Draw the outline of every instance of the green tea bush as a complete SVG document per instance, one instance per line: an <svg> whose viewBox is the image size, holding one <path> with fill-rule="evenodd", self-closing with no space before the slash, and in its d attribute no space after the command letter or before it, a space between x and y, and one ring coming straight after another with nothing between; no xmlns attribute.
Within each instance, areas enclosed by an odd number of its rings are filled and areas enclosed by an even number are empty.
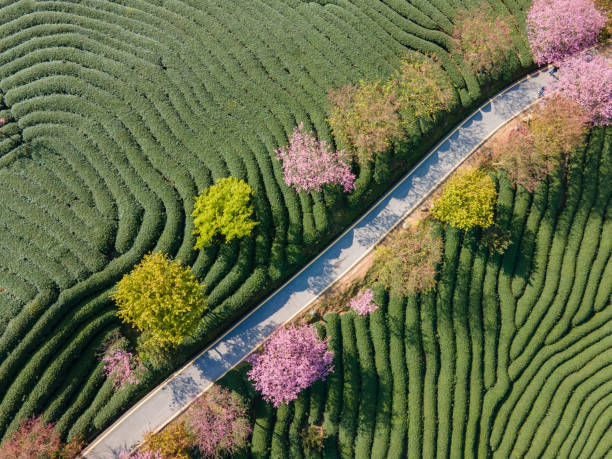
<svg viewBox="0 0 612 459"><path fill-rule="evenodd" d="M326 314L325 319L326 335L328 338L328 348L334 355L334 371L327 377L328 385L327 397L325 403L323 422L323 429L328 437L325 442L325 450L326 454L337 455L336 443L338 436L338 427L342 404L343 369L342 364L342 346L341 323L338 314Z"/></svg>
<svg viewBox="0 0 612 459"><path fill-rule="evenodd" d="M78 358L93 338L96 338L99 333L103 333L107 331L109 325L116 326L116 321L112 311L107 311L106 313L96 318L85 326L80 332L59 354L47 367L44 373L39 377L37 386L33 388L19 408L7 430L10 431L17 426L19 421L35 414L48 400L65 378L70 364ZM10 397L9 393L6 398Z"/></svg>
<svg viewBox="0 0 612 459"><path fill-rule="evenodd" d="M338 438L339 454L343 457L353 457L353 447L359 403L359 388L360 384L358 358L357 354L353 319L355 314L344 314L340 317L340 321L342 336L342 367L343 369L342 408L339 425Z"/></svg>
<svg viewBox="0 0 612 459"><path fill-rule="evenodd" d="M289 452L288 437L288 433L293 409L293 405L284 405L278 409L276 415L276 421L272 430L272 437L270 453L272 457L287 457Z"/></svg>
<svg viewBox="0 0 612 459"><path fill-rule="evenodd" d="M302 449L302 437L303 427L306 423L309 405L309 396L307 391L303 392L293 404L294 410L293 417L289 426L288 436L289 456L299 459L304 457Z"/></svg>
<svg viewBox="0 0 612 459"><path fill-rule="evenodd" d="M74 365L66 375L65 380L54 399L48 406L43 414L46 420L55 420L59 419L61 414L67 411L68 407L73 403L78 391L84 384L89 374L93 372L99 361L96 354L103 344L117 332L117 328L113 328L106 332L99 335L89 344L88 349L82 352L83 357Z"/></svg>
<svg viewBox="0 0 612 459"><path fill-rule="evenodd" d="M376 416L377 401L378 385L372 345L368 329L368 321L367 316L355 316L355 326L356 344L359 357L361 382L361 390L359 400L359 414L355 442L355 457L368 457L371 453Z"/></svg>
<svg viewBox="0 0 612 459"><path fill-rule="evenodd" d="M374 348L375 364L379 383L378 388L378 398L376 412L376 421L371 453L371 457L386 457L389 445L389 441L392 407L392 392L393 380L390 367L389 358L389 350L388 337L385 319L383 315L383 311L380 308L370 315L370 331Z"/></svg>
<svg viewBox="0 0 612 459"><path fill-rule="evenodd" d="M421 332L421 319L419 309L419 298L413 295L407 298L406 303L404 328L405 344L405 363L407 370L408 387L407 400L408 405L407 432L407 456L413 458L422 457L423 421L426 415L423 411L424 400L423 393L424 359L416 357L423 354Z"/></svg>
<svg viewBox="0 0 612 459"><path fill-rule="evenodd" d="M407 374L404 346L404 311L406 304L404 298L392 292L389 297L387 324L389 336L389 358L393 381L392 387L391 430L389 443L388 456L392 458L405 457L406 420L407 398L408 389L407 384Z"/></svg>
<svg viewBox="0 0 612 459"><path fill-rule="evenodd" d="M308 425L319 424L322 420L325 403L327 384L320 380L314 383L308 390L310 401L308 409L308 416L307 421ZM326 339L326 327L317 321L314 325L318 332L320 339Z"/></svg>
<svg viewBox="0 0 612 459"><path fill-rule="evenodd" d="M260 458L268 457L270 448L270 441L272 432L274 411L272 405L265 402L259 398L255 409L256 413L255 422L253 422L253 430L251 440L251 453L253 457Z"/></svg>

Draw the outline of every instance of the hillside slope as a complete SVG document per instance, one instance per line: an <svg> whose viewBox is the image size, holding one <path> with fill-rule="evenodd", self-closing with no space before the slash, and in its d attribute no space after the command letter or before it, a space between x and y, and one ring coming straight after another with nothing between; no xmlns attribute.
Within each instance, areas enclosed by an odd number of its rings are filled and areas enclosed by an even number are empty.
<svg viewBox="0 0 612 459"><path fill-rule="evenodd" d="M274 285L283 280L384 189L443 133L423 123L414 143L382 156L371 168L360 169L356 192L347 199L333 191L298 195L285 186L273 149L286 143L288 135L301 120L322 138L332 141L325 119L328 89L349 83L388 76L398 66L401 56L411 49L437 55L456 86L464 110L531 64L524 41L516 33L517 52L490 81L480 81L462 66L461 58L448 52L456 9L477 3L457 0L341 0L315 3L298 0L121 0L0 0L0 115L8 120L0 138L0 180L3 184L0 221L0 438L23 417L43 412L66 435L80 433L88 437L101 430L170 368L151 375L139 387L116 393L105 379L96 353L104 339L119 326L108 290L150 250L161 250L189 265L206 286L212 312L203 319L202 331L177 353L176 364L225 328ZM253 236L232 244L195 252L191 212L195 195L218 179L230 175L245 179L253 188L256 217L259 223ZM521 22L525 0L490 0L495 11L513 14Z"/></svg>
<svg viewBox="0 0 612 459"><path fill-rule="evenodd" d="M438 287L430 294L406 298L378 289L375 296L382 308L366 318L353 314L327 314L319 325L335 353L334 372L326 382L318 382L291 404L275 410L255 395L242 370L229 373L222 382L252 401L254 430L248 454L257 457L305 457L300 443L303 426L321 422L328 435L322 457L394 458L447 457L513 457L604 458L612 453L612 245L612 128L593 130L588 145L573 158L567 180L557 171L531 195L524 190L514 191L506 177L498 174L500 191L496 217L512 234L513 244L502 257L483 248L475 232L462 233L451 229L445 232L445 252Z"/></svg>

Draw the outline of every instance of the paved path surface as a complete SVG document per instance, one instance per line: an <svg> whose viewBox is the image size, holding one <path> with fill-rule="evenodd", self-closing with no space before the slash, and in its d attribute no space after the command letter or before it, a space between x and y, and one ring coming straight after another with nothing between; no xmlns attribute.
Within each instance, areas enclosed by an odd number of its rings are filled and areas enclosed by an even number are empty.
<svg viewBox="0 0 612 459"><path fill-rule="evenodd" d="M275 329L290 319L316 298L324 289L344 274L356 263L395 225L412 209L416 206L483 141L514 116L538 99L541 89L551 77L545 70L527 77L501 93L475 112L442 141L410 172L360 219L312 262L261 304L233 328L205 350L190 363L159 386L98 437L84 452L86 459L109 459L119 451L132 448L139 443L146 431L155 430L164 425L224 373L243 359Z"/></svg>

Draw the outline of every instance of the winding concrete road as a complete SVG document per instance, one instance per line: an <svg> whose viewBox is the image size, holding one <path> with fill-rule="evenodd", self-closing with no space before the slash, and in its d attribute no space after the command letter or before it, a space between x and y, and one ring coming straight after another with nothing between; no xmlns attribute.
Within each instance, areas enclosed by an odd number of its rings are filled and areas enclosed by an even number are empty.
<svg viewBox="0 0 612 459"><path fill-rule="evenodd" d="M503 125L538 99L542 89L551 77L545 68L522 79L487 102L465 120L445 138L391 190L315 259L263 302L247 316L180 370L174 374L138 403L90 444L83 453L88 459L110 459L121 450L130 450L140 442L145 432L160 429L181 412L216 380L241 361L278 327L296 315L353 266L410 211L417 206L457 167L483 142Z"/></svg>

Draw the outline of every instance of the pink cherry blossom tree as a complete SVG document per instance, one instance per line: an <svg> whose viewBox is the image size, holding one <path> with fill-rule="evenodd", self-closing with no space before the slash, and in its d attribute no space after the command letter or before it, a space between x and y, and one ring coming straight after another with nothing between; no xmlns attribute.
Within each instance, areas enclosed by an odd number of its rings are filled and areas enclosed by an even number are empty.
<svg viewBox="0 0 612 459"><path fill-rule="evenodd" d="M113 384L116 389L120 389L129 384L139 384L137 373L145 368L144 367L138 358L131 353L121 349L114 349L110 354L103 357L102 360L105 362L104 369L106 376L112 378Z"/></svg>
<svg viewBox="0 0 612 459"><path fill-rule="evenodd" d="M373 297L373 293L371 289L367 289L358 293L355 297L350 300L350 306L357 314L362 315L367 315L373 312L380 307L374 302Z"/></svg>
<svg viewBox="0 0 612 459"><path fill-rule="evenodd" d="M296 399L300 391L308 387L319 379L324 379L333 369L333 353L328 350L327 341L319 338L316 329L311 325L283 328L274 333L263 346L263 352L254 354L247 359L253 367L247 374L249 379L254 382L254 387L262 393L263 399L277 407L284 403L286 404Z"/></svg>
<svg viewBox="0 0 612 459"><path fill-rule="evenodd" d="M557 80L553 81L547 88L547 93L564 95L573 100L586 111L595 125L609 125L612 121L612 61L600 54L591 55L585 54L570 57L560 64Z"/></svg>
<svg viewBox="0 0 612 459"><path fill-rule="evenodd" d="M539 65L558 62L574 53L578 52L596 44L598 36L606 24L607 20L606 16L596 8L592 0L534 0L527 16L527 24L528 38L535 62Z"/></svg>
<svg viewBox="0 0 612 459"><path fill-rule="evenodd" d="M325 141L316 139L312 133L304 132L304 126L301 122L295 129L289 140L289 144L285 146L275 150L276 158L282 162L285 183L298 191L320 191L323 185L335 183L341 185L346 193L354 189L355 175L351 172L350 157L342 150L334 152Z"/></svg>
<svg viewBox="0 0 612 459"><path fill-rule="evenodd" d="M191 406L187 415L187 428L193 434L196 445L204 457L215 457L225 454L231 454L246 445L249 436L251 432L251 428L247 415L247 407L239 397L231 393L228 389L214 385Z"/></svg>
<svg viewBox="0 0 612 459"><path fill-rule="evenodd" d="M61 441L60 433L55 429L55 424L51 423L46 423L41 416L28 418L22 421L16 430L9 434L0 447L0 459L28 459L51 458L59 458L64 459L76 457L82 446L81 440L76 439L67 444Z"/></svg>

